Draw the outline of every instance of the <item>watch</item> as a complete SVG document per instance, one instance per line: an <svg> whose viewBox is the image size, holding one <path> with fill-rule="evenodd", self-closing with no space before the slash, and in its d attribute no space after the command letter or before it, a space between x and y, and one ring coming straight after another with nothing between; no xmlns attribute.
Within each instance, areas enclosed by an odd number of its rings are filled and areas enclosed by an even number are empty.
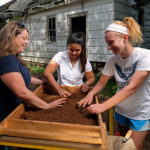
<svg viewBox="0 0 150 150"><path fill-rule="evenodd" d="M88 81L85 82L89 87L90 85Z"/></svg>

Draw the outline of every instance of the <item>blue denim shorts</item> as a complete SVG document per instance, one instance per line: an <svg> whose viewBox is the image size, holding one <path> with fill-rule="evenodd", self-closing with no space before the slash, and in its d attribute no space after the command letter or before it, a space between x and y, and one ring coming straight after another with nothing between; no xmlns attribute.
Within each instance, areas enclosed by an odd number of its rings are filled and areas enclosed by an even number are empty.
<svg viewBox="0 0 150 150"><path fill-rule="evenodd" d="M130 129L137 131L145 131L150 130L150 119L148 120L136 120L125 117L115 112L114 116L118 123L123 126L129 126Z"/></svg>

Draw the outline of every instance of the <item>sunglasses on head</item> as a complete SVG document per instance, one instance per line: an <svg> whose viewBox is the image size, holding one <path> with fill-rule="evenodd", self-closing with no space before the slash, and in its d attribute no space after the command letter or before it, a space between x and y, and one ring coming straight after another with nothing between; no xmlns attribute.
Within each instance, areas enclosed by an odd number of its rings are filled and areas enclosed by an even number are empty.
<svg viewBox="0 0 150 150"><path fill-rule="evenodd" d="M19 22L17 22L17 26L20 28L25 28L25 25Z"/></svg>

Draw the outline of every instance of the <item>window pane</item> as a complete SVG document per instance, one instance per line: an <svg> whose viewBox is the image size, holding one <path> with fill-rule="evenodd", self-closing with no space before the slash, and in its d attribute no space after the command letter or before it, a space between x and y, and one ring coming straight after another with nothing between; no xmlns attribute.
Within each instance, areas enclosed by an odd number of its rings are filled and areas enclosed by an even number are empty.
<svg viewBox="0 0 150 150"><path fill-rule="evenodd" d="M49 18L49 38L50 42L56 42L56 30L55 21L55 17L51 17L53 18Z"/></svg>

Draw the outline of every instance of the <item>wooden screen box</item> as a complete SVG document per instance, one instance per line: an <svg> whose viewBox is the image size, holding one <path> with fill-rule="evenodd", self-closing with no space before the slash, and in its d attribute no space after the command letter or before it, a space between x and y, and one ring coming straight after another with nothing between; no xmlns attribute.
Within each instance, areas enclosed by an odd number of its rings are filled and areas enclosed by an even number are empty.
<svg viewBox="0 0 150 150"><path fill-rule="evenodd" d="M101 115L102 114L98 114L97 117L99 125L95 126L87 125L73 124L69 123L49 122L43 121L29 120L21 119L22 114L25 112L25 108L23 104L21 104L0 124L0 134L3 135L31 138L38 139L46 139L59 141L76 142L82 143L97 144L104 144L106 139L106 129L105 125L102 120ZM81 91L79 87L62 87L73 93L77 93ZM42 96L41 95L44 91L42 85L33 92L38 96ZM97 104L98 100L96 95L95 98Z"/></svg>

